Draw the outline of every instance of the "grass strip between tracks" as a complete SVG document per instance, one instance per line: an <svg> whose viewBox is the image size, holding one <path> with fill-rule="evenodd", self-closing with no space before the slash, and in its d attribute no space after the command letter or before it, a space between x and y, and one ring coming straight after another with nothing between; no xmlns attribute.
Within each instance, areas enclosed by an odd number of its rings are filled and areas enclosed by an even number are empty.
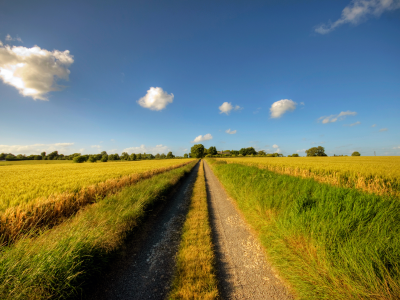
<svg viewBox="0 0 400 300"><path fill-rule="evenodd" d="M248 222L258 234L272 264L291 285L299 299L334 299L338 300L359 299L400 299L400 203L397 198L364 193L355 189L334 187L328 184L319 183L311 179L305 179L276 173L249 166L207 159L213 170L230 195L236 202Z"/></svg>
<svg viewBox="0 0 400 300"><path fill-rule="evenodd" d="M75 297L79 297L83 287L94 275L99 274L124 242L127 235L135 230L149 209L166 196L185 174L193 168L196 162L192 162L186 166L157 175L124 189L119 193L109 196L98 202L88 206L77 214L58 226L44 232L36 238L22 238L13 245L1 248L0 257L0 299L45 299L54 298L61 299Z"/></svg>
<svg viewBox="0 0 400 300"><path fill-rule="evenodd" d="M189 210L183 229L179 251L177 257L177 264L175 274L169 299L219 299L219 294L217 284L215 256L213 250L207 200L207 196L204 173L203 163L202 161L199 170L191 198Z"/></svg>

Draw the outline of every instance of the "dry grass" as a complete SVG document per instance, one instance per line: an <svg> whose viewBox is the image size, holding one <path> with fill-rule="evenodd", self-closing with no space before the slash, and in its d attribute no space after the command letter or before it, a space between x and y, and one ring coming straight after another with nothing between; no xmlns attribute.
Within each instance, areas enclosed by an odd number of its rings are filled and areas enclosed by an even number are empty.
<svg viewBox="0 0 400 300"><path fill-rule="evenodd" d="M183 228L182 238L177 259L177 268L173 283L172 290L169 299L218 299L219 297L215 267L215 259L211 237L211 230L209 221L206 190L203 163L201 162L196 182L194 187L189 210L186 221Z"/></svg>
<svg viewBox="0 0 400 300"><path fill-rule="evenodd" d="M124 176L120 178L109 179L104 182L84 187L76 193L68 192L52 195L47 198L40 198L35 201L9 208L0 215L0 230L1 242L8 243L16 240L20 236L28 232L33 233L40 228L47 227L51 227L61 223L67 218L74 214L85 206L104 198L105 196L114 194L127 186L134 184L140 180L150 178L157 175L183 166L192 161L187 161L183 164L180 160L180 164L176 164L172 166L156 169L145 172Z"/></svg>
<svg viewBox="0 0 400 300"><path fill-rule="evenodd" d="M400 157L302 157L296 158L292 157L276 158L259 158L246 157L244 158L223 158L217 160L223 160L229 163L238 163L251 166L254 166L281 174L283 174L305 178L311 178L322 183L327 183L336 186L351 188L355 188L363 191L380 195L400 196Z"/></svg>

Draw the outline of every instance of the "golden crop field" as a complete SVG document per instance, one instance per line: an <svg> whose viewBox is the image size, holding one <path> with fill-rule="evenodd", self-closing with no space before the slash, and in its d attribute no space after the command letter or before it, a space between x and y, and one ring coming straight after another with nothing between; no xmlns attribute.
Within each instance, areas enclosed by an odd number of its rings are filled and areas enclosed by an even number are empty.
<svg viewBox="0 0 400 300"><path fill-rule="evenodd" d="M176 165L180 165L191 160L189 159L169 159L167 160L160 160L124 162L90 163L69 163L45 164L41 163L33 164L11 164L0 166L0 176L1 180L0 191L0 212L12 207L22 204L26 204L40 197L45 197L66 192L75 193L87 186L100 183L110 179L119 178L126 175L143 173L157 169L170 167Z"/></svg>
<svg viewBox="0 0 400 300"><path fill-rule="evenodd" d="M267 157L220 158L217 160L224 160L230 163L237 163L255 166L279 173L308 178L313 178L320 182L324 182L339 186L352 187L379 194L394 195L400 195L400 156L394 156L378 157L372 156L370 157Z"/></svg>

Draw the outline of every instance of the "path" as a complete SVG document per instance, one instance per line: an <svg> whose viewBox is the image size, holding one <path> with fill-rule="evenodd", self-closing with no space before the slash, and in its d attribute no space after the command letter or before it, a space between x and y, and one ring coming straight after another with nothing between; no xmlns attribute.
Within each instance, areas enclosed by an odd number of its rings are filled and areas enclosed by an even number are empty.
<svg viewBox="0 0 400 300"><path fill-rule="evenodd" d="M222 186L206 162L204 165L209 205L211 224L213 228L213 239L216 250L218 272L220 284L221 293L224 299L261 299L265 300L269 299L284 300L293 299L281 281L274 274L269 263L266 261L265 256L260 244L253 235L227 195Z"/></svg>

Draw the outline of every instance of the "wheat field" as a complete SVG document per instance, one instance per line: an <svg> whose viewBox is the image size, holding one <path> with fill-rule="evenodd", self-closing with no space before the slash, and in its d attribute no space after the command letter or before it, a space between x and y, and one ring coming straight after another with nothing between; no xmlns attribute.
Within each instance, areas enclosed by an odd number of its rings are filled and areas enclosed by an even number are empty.
<svg viewBox="0 0 400 300"><path fill-rule="evenodd" d="M375 157L370 157L268 157L251 157L229 158L218 158L218 160L223 160L229 163L237 163L254 166L276 172L280 174L284 174L306 178L313 178L319 182L323 182L338 186L354 188L380 195L400 195L400 156Z"/></svg>

